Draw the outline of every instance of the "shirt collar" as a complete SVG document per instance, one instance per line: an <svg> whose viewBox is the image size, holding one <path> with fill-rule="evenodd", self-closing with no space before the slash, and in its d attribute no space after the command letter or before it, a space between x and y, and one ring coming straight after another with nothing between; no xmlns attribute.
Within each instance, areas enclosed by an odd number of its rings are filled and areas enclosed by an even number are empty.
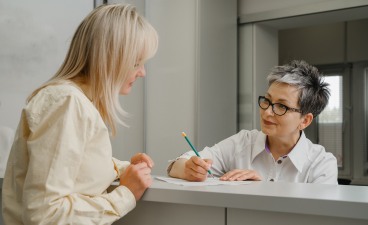
<svg viewBox="0 0 368 225"><path fill-rule="evenodd" d="M299 139L297 143L288 155L288 156L293 164L297 169L300 172L302 172L304 165L307 162L308 158L307 152L309 147L308 146L308 140L305 135L304 131L303 130L301 136Z"/></svg>
<svg viewBox="0 0 368 225"><path fill-rule="evenodd" d="M257 136L255 141L253 150L251 158L251 162L253 162L253 161L256 157L258 155L264 151L265 151L265 147L266 139L267 136L261 131L262 132L259 132Z"/></svg>
<svg viewBox="0 0 368 225"><path fill-rule="evenodd" d="M300 172L302 172L305 163L308 159L307 152L308 146L308 142L304 132L303 130L301 136L299 139L297 143L288 155L288 156L293 164L297 169ZM262 132L261 132L257 135L254 146L254 150L251 159L252 163L256 156L264 151L266 151L270 153L268 149L266 149L266 144L267 136Z"/></svg>

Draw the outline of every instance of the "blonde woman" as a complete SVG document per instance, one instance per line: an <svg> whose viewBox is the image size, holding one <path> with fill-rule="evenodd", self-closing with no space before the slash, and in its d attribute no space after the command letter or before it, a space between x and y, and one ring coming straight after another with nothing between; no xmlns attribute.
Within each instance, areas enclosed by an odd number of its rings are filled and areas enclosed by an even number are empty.
<svg viewBox="0 0 368 225"><path fill-rule="evenodd" d="M51 79L31 94L21 114L21 118L9 158L3 183L3 215L5 223L10 225L27 224L111 224L132 210L152 180L150 175L153 162L150 157L142 153L133 156L130 162L113 159L109 134L116 134L116 123L124 124L121 118L125 113L119 104L118 95L128 95L136 78L145 76L144 62L155 54L158 46L158 38L155 29L129 5L104 5L95 9L84 19L75 32L69 51L61 67ZM120 185L111 192L105 191L116 178L120 178Z"/></svg>

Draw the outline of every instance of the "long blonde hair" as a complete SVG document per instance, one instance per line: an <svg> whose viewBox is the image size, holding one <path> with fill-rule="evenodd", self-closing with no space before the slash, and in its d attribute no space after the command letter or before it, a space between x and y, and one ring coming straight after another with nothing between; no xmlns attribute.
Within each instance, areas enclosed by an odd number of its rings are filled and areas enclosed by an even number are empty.
<svg viewBox="0 0 368 225"><path fill-rule="evenodd" d="M158 47L158 35L154 28L142 17L137 13L135 7L129 5L115 4L113 5L103 5L96 8L83 20L77 29L72 40L69 50L63 63L59 69L53 77L30 95L27 100L28 101L37 94L39 90L49 85L54 85L66 81L75 81L87 83L90 87L91 95L91 100L99 112L104 121L110 128L114 136L116 132L116 122L126 126L120 116L126 117L127 114L122 108L119 102L119 92L123 84L138 64L139 65L144 64L146 60L154 56Z"/></svg>

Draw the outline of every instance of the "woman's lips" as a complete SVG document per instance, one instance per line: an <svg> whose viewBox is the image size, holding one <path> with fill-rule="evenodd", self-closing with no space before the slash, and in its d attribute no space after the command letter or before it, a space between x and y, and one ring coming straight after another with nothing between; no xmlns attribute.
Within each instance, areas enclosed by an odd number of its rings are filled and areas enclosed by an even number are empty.
<svg viewBox="0 0 368 225"><path fill-rule="evenodd" d="M263 119L263 123L266 125L275 125L275 123L268 121Z"/></svg>

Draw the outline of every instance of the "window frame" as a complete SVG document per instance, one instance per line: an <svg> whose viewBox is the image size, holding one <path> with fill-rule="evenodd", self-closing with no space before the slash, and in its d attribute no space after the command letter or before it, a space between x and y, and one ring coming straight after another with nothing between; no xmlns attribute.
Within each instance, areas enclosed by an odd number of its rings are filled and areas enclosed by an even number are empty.
<svg viewBox="0 0 368 225"><path fill-rule="evenodd" d="M365 72L368 67L368 61L361 62L357 62L353 64L352 75L353 73L352 80L351 92L352 98L352 104L353 108L352 113L352 118L355 118L352 121L352 126L353 128L351 138L352 144L351 149L353 150L352 167L353 172L352 179L352 184L363 185L368 185L368 161L367 157L368 151L367 147L368 147L367 133L368 128L367 119L367 104L368 104L366 99L367 95L367 80Z"/></svg>
<svg viewBox="0 0 368 225"><path fill-rule="evenodd" d="M343 82L342 89L343 87L343 99L342 103L343 107L342 138L343 136L342 144L343 149L342 153L343 159L343 166L338 168L338 177L344 179L352 179L351 160L352 155L350 151L349 152L351 140L350 135L351 131L351 127L350 123L351 119L350 90L350 84L351 64L335 64L331 65L322 65L316 66L323 75L326 76L341 75ZM314 143L319 143L319 142L318 116L309 127L305 131L308 138Z"/></svg>
<svg viewBox="0 0 368 225"><path fill-rule="evenodd" d="M364 157L366 160L363 166L364 168L364 176L367 177L368 177L368 62L364 71L364 77L365 83L364 81L365 88L364 86L365 94L364 98L365 112L365 118L364 122L365 126L365 135L364 135L366 138L364 147L365 151L365 157Z"/></svg>

